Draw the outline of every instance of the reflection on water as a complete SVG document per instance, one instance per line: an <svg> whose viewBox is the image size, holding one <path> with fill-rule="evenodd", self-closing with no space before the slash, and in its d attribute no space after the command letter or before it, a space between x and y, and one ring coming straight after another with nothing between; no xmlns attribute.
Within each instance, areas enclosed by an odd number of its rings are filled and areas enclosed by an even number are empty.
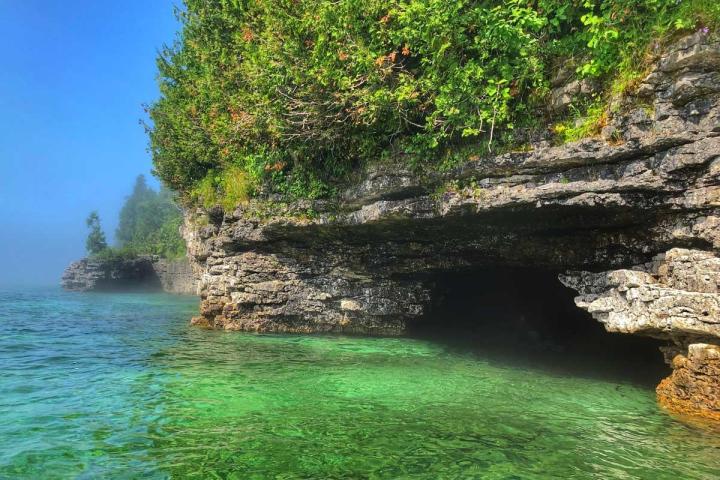
<svg viewBox="0 0 720 480"><path fill-rule="evenodd" d="M516 351L491 352L425 339L387 339L320 336L270 336L205 331L188 327L186 320L196 307L196 299L158 295L99 295L67 294L55 290L0 294L0 478L488 478L585 478L710 479L720 477L720 432L707 425L690 426L677 422L657 408L651 387L624 381L618 374L592 376L567 373L555 360L545 363L539 354L519 358ZM588 359L568 353L568 366Z"/></svg>

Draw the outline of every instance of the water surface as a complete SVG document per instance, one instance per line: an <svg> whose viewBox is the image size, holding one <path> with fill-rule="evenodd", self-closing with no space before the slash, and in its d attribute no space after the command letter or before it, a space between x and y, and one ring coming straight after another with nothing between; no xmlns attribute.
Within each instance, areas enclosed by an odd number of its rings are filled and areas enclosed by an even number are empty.
<svg viewBox="0 0 720 480"><path fill-rule="evenodd" d="M0 292L0 478L226 478L325 479L329 478L486 479L608 478L631 479L720 479L720 432L709 426L680 424L657 407L651 386L629 382L616 375L584 375L517 359L511 350L504 356L428 340L313 336L273 336L205 331L189 327L186 320L196 311L197 299L155 294L71 294L54 289Z"/></svg>

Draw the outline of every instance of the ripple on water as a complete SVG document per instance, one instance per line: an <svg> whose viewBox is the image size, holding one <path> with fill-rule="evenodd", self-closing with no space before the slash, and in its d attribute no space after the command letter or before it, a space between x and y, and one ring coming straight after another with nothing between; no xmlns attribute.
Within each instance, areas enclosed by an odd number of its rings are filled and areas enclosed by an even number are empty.
<svg viewBox="0 0 720 480"><path fill-rule="evenodd" d="M653 390L614 378L587 378L513 359L487 355L425 340L302 336L277 336L203 331L186 326L197 300L163 295L121 294L68 294L53 289L0 294L0 478L415 478L422 479L459 478L510 479L583 478L720 479L720 432L704 425L691 426L675 421L656 407Z"/></svg>

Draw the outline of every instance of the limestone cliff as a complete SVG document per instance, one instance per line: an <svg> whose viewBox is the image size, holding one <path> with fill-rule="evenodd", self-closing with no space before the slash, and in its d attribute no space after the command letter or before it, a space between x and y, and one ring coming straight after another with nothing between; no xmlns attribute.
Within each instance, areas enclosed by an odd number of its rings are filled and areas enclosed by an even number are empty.
<svg viewBox="0 0 720 480"><path fill-rule="evenodd" d="M196 324L217 328L272 332L314 332L323 331L399 334L426 313L435 291L434 274L495 266L533 266L564 272L560 280L580 293L576 303L613 330L665 339L675 373L659 387L662 403L673 409L712 416L719 413L718 394L717 346L720 342L719 272L720 224L720 45L699 34L684 38L667 51L633 95L623 101L601 137L558 146L535 144L532 150L473 160L446 174L418 176L398 164L374 165L336 202L298 202L286 205L270 199L258 200L231 211L189 212L184 229L190 257L200 275L199 289L203 303Z"/></svg>
<svg viewBox="0 0 720 480"><path fill-rule="evenodd" d="M160 281L163 291L170 293L190 295L196 295L197 291L198 277L187 259L181 259L173 260L160 258L153 261L153 269Z"/></svg>
<svg viewBox="0 0 720 480"><path fill-rule="evenodd" d="M74 291L107 291L130 290L160 290L170 293L193 295L197 293L197 277L188 261L184 259L170 260L148 255L129 259L110 261L90 258L86 258L73 263L64 272L61 281L61 285L64 289Z"/></svg>

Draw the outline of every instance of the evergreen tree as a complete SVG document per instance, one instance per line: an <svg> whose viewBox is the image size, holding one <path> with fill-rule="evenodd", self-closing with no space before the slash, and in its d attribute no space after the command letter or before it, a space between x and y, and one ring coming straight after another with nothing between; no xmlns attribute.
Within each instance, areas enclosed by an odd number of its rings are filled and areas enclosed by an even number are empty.
<svg viewBox="0 0 720 480"><path fill-rule="evenodd" d="M104 232L102 230L100 222L100 218L97 211L92 211L86 219L86 224L90 231L89 232L86 241L86 246L87 252L91 255L96 255L107 249L108 247Z"/></svg>
<svg viewBox="0 0 720 480"><path fill-rule="evenodd" d="M184 242L179 233L179 228L182 222L182 214L180 208L175 204L173 191L162 188L157 192L148 186L143 175L138 175L132 193L127 198L120 212L116 237L119 247L131 251L142 254L155 254L167 257L178 257L184 255L185 251Z"/></svg>
<svg viewBox="0 0 720 480"><path fill-rule="evenodd" d="M125 203L120 212L118 227L116 231L116 238L120 246L124 246L130 244L139 236L146 236L147 233L158 229L162 223L158 215L154 215L152 202L157 199L157 193L147 185L145 177L141 174L136 179L132 194L127 198Z"/></svg>

